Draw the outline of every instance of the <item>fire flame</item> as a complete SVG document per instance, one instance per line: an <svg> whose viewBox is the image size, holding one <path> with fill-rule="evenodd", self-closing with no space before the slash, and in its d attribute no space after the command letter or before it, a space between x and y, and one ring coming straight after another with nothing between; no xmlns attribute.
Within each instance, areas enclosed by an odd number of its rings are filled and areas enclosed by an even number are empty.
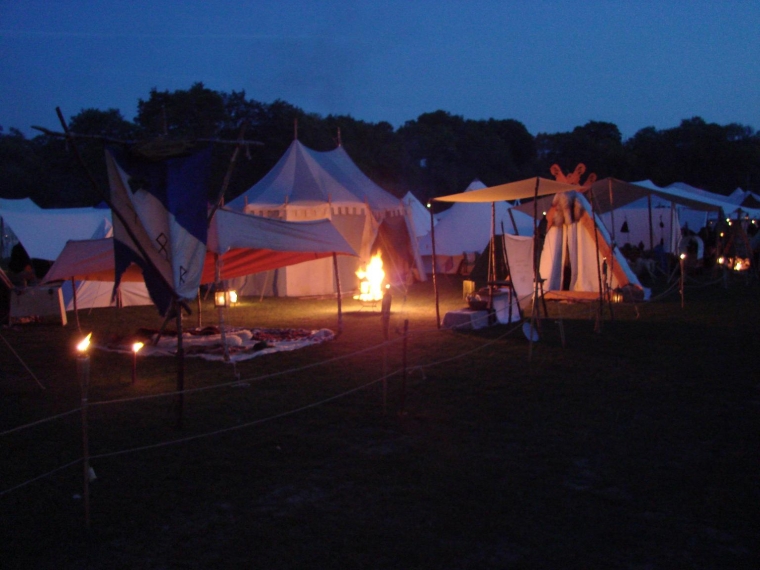
<svg viewBox="0 0 760 570"><path fill-rule="evenodd" d="M77 345L76 349L77 347L78 352L82 353L86 353L87 350L89 346L92 333L90 333Z"/></svg>
<svg viewBox="0 0 760 570"><path fill-rule="evenodd" d="M360 293L353 298L364 302L381 300L383 296L382 283L385 277L381 253L379 252L373 256L365 269L363 268L356 271L357 277L361 280L360 285Z"/></svg>

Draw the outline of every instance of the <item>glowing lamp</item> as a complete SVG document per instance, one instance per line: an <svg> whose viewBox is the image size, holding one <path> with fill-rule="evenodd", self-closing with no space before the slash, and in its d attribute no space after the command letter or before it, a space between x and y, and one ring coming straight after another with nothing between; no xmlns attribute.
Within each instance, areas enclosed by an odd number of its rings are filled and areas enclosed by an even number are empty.
<svg viewBox="0 0 760 570"><path fill-rule="evenodd" d="M683 260L685 260L686 256L685 252L680 254L680 259Z"/></svg>
<svg viewBox="0 0 760 570"><path fill-rule="evenodd" d="M723 265L725 262L726 261L724 257L723 256L719 256L721 257L718 257L718 264Z"/></svg>
<svg viewBox="0 0 760 570"><path fill-rule="evenodd" d="M132 350L134 354L136 354L144 347L144 343L140 342L134 342L132 346Z"/></svg>
<svg viewBox="0 0 760 570"><path fill-rule="evenodd" d="M227 290L221 289L214 292L214 306L217 308L226 308L238 303L238 299L237 292L233 290Z"/></svg>
<svg viewBox="0 0 760 570"><path fill-rule="evenodd" d="M614 303L622 303L624 299L624 297L622 291L618 290L614 290L612 293L611 297L611 301Z"/></svg>

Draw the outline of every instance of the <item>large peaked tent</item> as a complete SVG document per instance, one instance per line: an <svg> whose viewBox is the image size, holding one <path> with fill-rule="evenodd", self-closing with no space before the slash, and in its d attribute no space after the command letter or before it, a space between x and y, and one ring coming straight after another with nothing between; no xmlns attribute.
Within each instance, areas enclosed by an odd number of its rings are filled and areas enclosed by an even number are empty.
<svg viewBox="0 0 760 570"><path fill-rule="evenodd" d="M367 263L376 250L381 250L387 278L394 283L406 282L413 270L419 279L424 279L424 273L416 245L413 226L403 202L372 182L353 162L342 146L326 152L313 151L295 139L273 169L251 188L227 204L228 208L265 217L291 221L329 219L359 256L359 260L342 258L339 264L339 274L342 290L357 289L358 281L355 273L362 263ZM273 276L259 275L247 280L247 294L275 294L281 296L302 296L334 294L337 288L330 260L317 260L280 269Z"/></svg>

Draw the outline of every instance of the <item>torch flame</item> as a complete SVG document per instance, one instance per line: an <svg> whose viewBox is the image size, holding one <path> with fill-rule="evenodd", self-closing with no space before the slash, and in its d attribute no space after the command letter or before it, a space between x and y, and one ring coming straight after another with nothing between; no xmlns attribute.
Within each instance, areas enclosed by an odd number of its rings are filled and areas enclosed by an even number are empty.
<svg viewBox="0 0 760 570"><path fill-rule="evenodd" d="M133 343L132 348L133 352L136 353L143 348L144 344L143 342L138 342L140 341Z"/></svg>
<svg viewBox="0 0 760 570"><path fill-rule="evenodd" d="M380 252L373 256L365 269L360 269L355 272L360 281L360 294L354 297L361 301L377 301L383 298L382 283L385 276L381 254Z"/></svg>
<svg viewBox="0 0 760 570"><path fill-rule="evenodd" d="M89 346L92 333L90 333L76 346L77 350L81 353L85 353L87 350Z"/></svg>

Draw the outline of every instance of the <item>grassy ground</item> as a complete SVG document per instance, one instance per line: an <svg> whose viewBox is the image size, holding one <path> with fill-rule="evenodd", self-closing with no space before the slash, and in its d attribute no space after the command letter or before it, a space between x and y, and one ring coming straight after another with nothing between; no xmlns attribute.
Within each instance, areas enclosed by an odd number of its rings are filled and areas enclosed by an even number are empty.
<svg viewBox="0 0 760 570"><path fill-rule="evenodd" d="M392 342L384 348L380 314L345 300L344 331L335 341L289 353L262 356L236 365L187 359L185 388L210 388L185 395L182 428L177 428L176 365L172 358L140 359L137 384L131 385L131 356L95 350L92 355L89 418L90 453L97 478L90 486L91 529L84 528L80 413L0 436L0 492L72 462L71 466L0 496L0 565L4 568L478 568L734 568L759 566L760 432L757 322L759 285L736 280L727 289L694 276L688 282L684 309L676 292L648 304L614 306L614 321L607 312L600 334L594 332L594 309L588 305L552 305L529 361L529 344L518 326L496 326L468 332L438 331L430 282L393 293ZM48 388L42 392L3 341L0 345L0 432L80 407L73 346L81 337L74 326L35 324L2 329L0 333ZM335 301L247 299L225 317L231 325L338 329ZM83 312L82 327L99 343L162 324L151 307ZM463 305L460 280L443 278L440 314ZM382 373L402 370L405 353L408 373L390 377L384 407ZM204 325L217 322L208 303L203 309ZM163 394L167 396L104 404L108 401ZM406 354L402 334L405 320L409 323Z"/></svg>

